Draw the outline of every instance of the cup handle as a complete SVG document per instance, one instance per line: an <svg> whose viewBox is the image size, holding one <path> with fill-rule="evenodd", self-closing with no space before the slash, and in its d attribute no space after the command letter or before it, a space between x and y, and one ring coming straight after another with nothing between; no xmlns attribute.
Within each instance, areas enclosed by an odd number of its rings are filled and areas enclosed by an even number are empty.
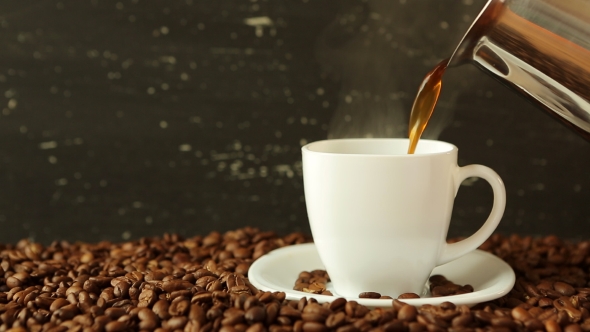
<svg viewBox="0 0 590 332"><path fill-rule="evenodd" d="M493 191L493 204L492 209L486 221L477 232L465 239L451 244L445 243L441 252L437 265L441 265L460 257L475 249L488 239L497 227L504 213L506 201L506 194L504 185L502 180L497 173L488 167L481 165L469 165L462 167L457 167L454 178L455 186L457 192L462 181L469 177L480 177L487 181L490 185Z"/></svg>

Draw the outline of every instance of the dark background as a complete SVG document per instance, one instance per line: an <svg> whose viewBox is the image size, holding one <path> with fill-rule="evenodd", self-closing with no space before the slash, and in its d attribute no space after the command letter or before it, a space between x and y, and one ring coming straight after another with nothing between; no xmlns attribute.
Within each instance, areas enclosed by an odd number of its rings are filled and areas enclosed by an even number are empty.
<svg viewBox="0 0 590 332"><path fill-rule="evenodd" d="M309 231L302 188L300 146L305 143L326 138L360 136L405 136L408 113L421 78L440 60L449 56L485 2L481 0L444 1L432 0L84 0L43 1L5 0L0 2L0 243L12 243L24 237L47 243L54 240L118 241L173 232L188 236L249 226L280 232ZM446 72L442 97L427 135L451 142L460 147L460 165L478 163L493 167L505 181L509 201L499 232L529 235L553 234L575 239L590 237L590 145L469 64ZM461 187L455 206L451 236L468 235L482 223L491 205L491 193L484 181L476 181Z"/></svg>

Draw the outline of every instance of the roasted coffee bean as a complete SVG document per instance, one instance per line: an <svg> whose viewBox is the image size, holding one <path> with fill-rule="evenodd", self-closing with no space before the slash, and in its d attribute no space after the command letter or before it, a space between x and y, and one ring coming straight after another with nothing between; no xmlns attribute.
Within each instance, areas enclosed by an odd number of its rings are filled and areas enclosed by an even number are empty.
<svg viewBox="0 0 590 332"><path fill-rule="evenodd" d="M569 324L563 328L563 332L582 332L582 328L577 324Z"/></svg>
<svg viewBox="0 0 590 332"><path fill-rule="evenodd" d="M168 311L171 316L182 316L188 313L190 306L191 305L189 300L182 299L178 301L173 301L171 305L169 307Z"/></svg>
<svg viewBox="0 0 590 332"><path fill-rule="evenodd" d="M111 280L111 284L114 288L114 295L117 297L126 297L128 294L131 284L123 279L117 279L119 278Z"/></svg>
<svg viewBox="0 0 590 332"><path fill-rule="evenodd" d="M405 331L405 329L404 324L400 321L396 320L394 321L388 322L383 325L382 326L383 331L386 332L400 332Z"/></svg>
<svg viewBox="0 0 590 332"><path fill-rule="evenodd" d="M553 304L553 300L550 300L552 299L546 297L542 297L537 301L537 305L542 308L550 306Z"/></svg>
<svg viewBox="0 0 590 332"><path fill-rule="evenodd" d="M152 305L156 302L157 298L155 291L150 289L143 289L139 295L138 300L139 300L138 305L140 307L148 307Z"/></svg>
<svg viewBox="0 0 590 332"><path fill-rule="evenodd" d="M104 309L101 307L95 305L95 306L90 307L88 312L94 317L98 316L102 316L104 313Z"/></svg>
<svg viewBox="0 0 590 332"><path fill-rule="evenodd" d="M223 317L221 324L225 326L233 326L237 324L243 323L245 318L245 314L242 309L233 308L229 308L224 312Z"/></svg>
<svg viewBox="0 0 590 332"><path fill-rule="evenodd" d="M259 300L256 296L252 295L253 296L249 296L244 303L244 307L242 308L245 310L247 310L255 306L259 306L261 304ZM221 294L225 294L227 293L223 293Z"/></svg>
<svg viewBox="0 0 590 332"><path fill-rule="evenodd" d="M228 301L231 297L231 295L226 291L221 290L219 291L215 291L211 293L211 295L214 301L218 303L224 303ZM201 292L201 290L197 290L197 293Z"/></svg>
<svg viewBox="0 0 590 332"><path fill-rule="evenodd" d="M217 279L212 282L206 285L205 289L210 292L218 291L223 289L223 285L222 282L218 279Z"/></svg>
<svg viewBox="0 0 590 332"><path fill-rule="evenodd" d="M458 286L449 284L444 284L446 285L441 285L433 287L431 291L432 296L435 297L446 296L450 296L457 293L461 289Z"/></svg>
<svg viewBox="0 0 590 332"><path fill-rule="evenodd" d="M359 332L359 329L355 326L351 324L350 324L339 327L339 328L336 329L337 332Z"/></svg>
<svg viewBox="0 0 590 332"><path fill-rule="evenodd" d="M100 276L93 276L88 279L88 281L90 281L97 285L98 287L103 288L108 286L113 278L112 277Z"/></svg>
<svg viewBox="0 0 590 332"><path fill-rule="evenodd" d="M58 309L53 312L53 316L60 320L65 321L69 320L76 316L79 312L78 307L74 304L69 304Z"/></svg>
<svg viewBox="0 0 590 332"><path fill-rule="evenodd" d="M545 322L545 328L547 332L562 332L562 329L560 325L554 320L549 320Z"/></svg>
<svg viewBox="0 0 590 332"><path fill-rule="evenodd" d="M187 298L185 299L190 299L192 296L193 292L190 290L177 290L179 291L174 291L169 294L168 298L173 301L174 300L180 297Z"/></svg>
<svg viewBox="0 0 590 332"><path fill-rule="evenodd" d="M351 324L361 331L367 331L372 328L371 327L369 323L364 319L359 319L355 321Z"/></svg>
<svg viewBox="0 0 590 332"><path fill-rule="evenodd" d="M333 313L331 314L326 318L325 325L330 329L338 328L346 323L346 315L344 312L340 311L340 312Z"/></svg>
<svg viewBox="0 0 590 332"><path fill-rule="evenodd" d="M124 331L128 329L128 327L127 323L119 321L111 321L106 324L104 328L106 332L119 332Z"/></svg>
<svg viewBox="0 0 590 332"><path fill-rule="evenodd" d="M531 318L533 319L526 320L524 324L528 331L538 331L543 329L544 327L544 325L541 320L540 320L536 318Z"/></svg>
<svg viewBox="0 0 590 332"><path fill-rule="evenodd" d="M466 314L461 314L453 318L452 321L451 325L454 327L465 327L470 325L473 321L473 317L471 313L464 313Z"/></svg>
<svg viewBox="0 0 590 332"><path fill-rule="evenodd" d="M491 325L495 327L502 327L512 329L516 329L517 325L514 320L509 317L495 317L490 320Z"/></svg>
<svg viewBox="0 0 590 332"><path fill-rule="evenodd" d="M416 317L417 321L422 324L428 327L430 325L434 325L446 328L448 327L448 323L440 317L434 314L433 312L429 311L425 311Z"/></svg>
<svg viewBox="0 0 590 332"><path fill-rule="evenodd" d="M206 316L207 320L212 321L216 320L217 318L222 317L224 313L223 309L219 306L213 306L206 312Z"/></svg>
<svg viewBox="0 0 590 332"><path fill-rule="evenodd" d="M170 293L174 291L181 290L190 290L193 286L194 285L189 282L181 280L170 280L162 282L160 287L166 292Z"/></svg>
<svg viewBox="0 0 590 332"><path fill-rule="evenodd" d="M303 314L307 313L320 315L326 317L332 312L327 308L317 303L313 302L309 302L304 308L302 314ZM360 306L357 302L357 306L354 308L361 308L359 307L365 308L364 306Z"/></svg>
<svg viewBox="0 0 590 332"><path fill-rule="evenodd" d="M359 298L364 298L377 299L381 297L381 294L380 294L376 292L364 292L359 294Z"/></svg>
<svg viewBox="0 0 590 332"><path fill-rule="evenodd" d="M561 312L566 312L573 322L577 322L581 320L582 316L582 312L576 308L576 307L568 297L564 296L553 301L553 303L555 308L559 310Z"/></svg>
<svg viewBox="0 0 590 332"><path fill-rule="evenodd" d="M250 308L245 312L244 317L249 324L252 324L265 321L266 316L266 312L264 308L258 306L254 306ZM286 307L282 307L282 309L288 307L284 306ZM300 312L299 315L300 317Z"/></svg>
<svg viewBox="0 0 590 332"><path fill-rule="evenodd" d="M152 309L155 314L162 320L167 320L170 316L169 312L168 311L170 305L169 305L168 301L162 299L158 301L153 305Z"/></svg>
<svg viewBox="0 0 590 332"><path fill-rule="evenodd" d="M415 320L417 316L417 309L413 306L409 305L405 305L401 307L401 308L398 312L398 319L402 321L406 321L407 322Z"/></svg>
<svg viewBox="0 0 590 332"><path fill-rule="evenodd" d="M197 322L192 320L188 320L184 328L184 332L198 332L201 327L201 325Z"/></svg>
<svg viewBox="0 0 590 332"><path fill-rule="evenodd" d="M84 326L89 327L93 324L93 320L90 314L81 314L83 315L78 315L73 318L72 320L80 325Z"/></svg>
<svg viewBox="0 0 590 332"><path fill-rule="evenodd" d="M66 325L58 325L60 326L55 326L46 330L49 332L64 332L69 330L70 328Z"/></svg>
<svg viewBox="0 0 590 332"><path fill-rule="evenodd" d="M154 329L157 325L159 320L156 314L151 310L146 308L142 308L138 313L137 315L140 320L139 327L139 328L143 330L147 330Z"/></svg>
<svg viewBox="0 0 590 332"><path fill-rule="evenodd" d="M17 272L10 276L10 277L6 278L6 285L10 288L20 287L24 285L28 282L30 278L28 273L26 272Z"/></svg>
<svg viewBox="0 0 590 332"><path fill-rule="evenodd" d="M292 318L295 320L300 319L302 316L302 312L289 306L284 306L280 308L280 312L278 313L282 316L285 316L291 318Z"/></svg>
<svg viewBox="0 0 590 332"><path fill-rule="evenodd" d="M238 309L244 309L247 298L248 300L248 295L246 294L238 294L232 293L231 296L234 305L233 306Z"/></svg>
<svg viewBox="0 0 590 332"><path fill-rule="evenodd" d="M532 317L529 312L522 307L517 307L512 310L511 314L514 319L524 322Z"/></svg>
<svg viewBox="0 0 590 332"><path fill-rule="evenodd" d="M270 302L266 307L266 319L265 321L267 325L272 325L278 315L280 309L280 305L276 302Z"/></svg>
<svg viewBox="0 0 590 332"><path fill-rule="evenodd" d="M355 301L348 301L344 307L346 315L350 317L356 318L364 316L364 314L366 314L362 308L364 307L360 305Z"/></svg>
<svg viewBox="0 0 590 332"><path fill-rule="evenodd" d="M266 292L262 291L264 292L260 292L256 295L261 303L268 303L274 300L274 296L270 292Z"/></svg>
<svg viewBox="0 0 590 332"><path fill-rule="evenodd" d="M34 302L38 308L43 308L48 309L51 305L56 299L48 296L43 295L35 298Z"/></svg>
<svg viewBox="0 0 590 332"><path fill-rule="evenodd" d="M205 270L205 271L210 274L206 275L205 275L199 278L198 279L195 284L198 286L205 288L211 283L219 279L209 271Z"/></svg>
<svg viewBox="0 0 590 332"><path fill-rule="evenodd" d="M195 321L199 324L204 325L206 322L207 318L204 310L200 305L196 304L191 304L190 310L188 316L188 317L191 321Z"/></svg>
<svg viewBox="0 0 590 332"><path fill-rule="evenodd" d="M241 286L235 286L230 288L229 291L230 294L251 294L250 288L248 286L244 285L239 285Z"/></svg>
<svg viewBox="0 0 590 332"><path fill-rule="evenodd" d="M83 289L89 293L91 293L95 294L100 292L100 285L96 282L92 280L88 279L90 280L86 280L83 285Z"/></svg>
<svg viewBox="0 0 590 332"><path fill-rule="evenodd" d="M391 321L396 320L397 315L397 311L394 310L390 308L383 310L380 312L381 316L377 324L382 325Z"/></svg>
<svg viewBox="0 0 590 332"><path fill-rule="evenodd" d="M329 308L329 309L333 311L337 311L341 309L345 306L347 302L346 299L342 298L338 298L336 299L330 303ZM298 306L298 309L302 310L306 303L305 301L305 303L300 309ZM301 299L305 299L307 298L303 298Z"/></svg>
<svg viewBox="0 0 590 332"><path fill-rule="evenodd" d="M529 314L533 317L537 317L545 312L544 311L542 308L538 307L533 307L528 310Z"/></svg>
<svg viewBox="0 0 590 332"><path fill-rule="evenodd" d="M328 329L324 324L316 322L310 321L306 321L308 322L304 322L302 328L304 332L324 332L328 331Z"/></svg>
<svg viewBox="0 0 590 332"><path fill-rule="evenodd" d="M213 301L213 295L211 292L207 291L201 291L203 292L199 292L192 296L191 303L209 303Z"/></svg>
<svg viewBox="0 0 590 332"><path fill-rule="evenodd" d="M154 281L162 280L166 275L163 271L159 270L155 270L148 273L144 276L144 280L149 282L150 281Z"/></svg>
<svg viewBox="0 0 590 332"><path fill-rule="evenodd" d="M417 322L412 322L408 323L408 331L411 332L423 332L427 331L427 326L424 325L424 324Z"/></svg>
<svg viewBox="0 0 590 332"><path fill-rule="evenodd" d="M556 282L555 282L553 286L555 290L564 296L571 296L575 294L576 292L573 286L564 282L558 282L560 281Z"/></svg>
<svg viewBox="0 0 590 332"><path fill-rule="evenodd" d="M539 297L543 296L543 294L533 283L524 281L521 281L521 283L524 289L528 296L533 297ZM547 289L546 292L548 291Z"/></svg>
<svg viewBox="0 0 590 332"><path fill-rule="evenodd" d="M403 293L398 296L398 299L412 299L419 298L421 297L417 294L413 293Z"/></svg>
<svg viewBox="0 0 590 332"><path fill-rule="evenodd" d="M267 330L265 326L261 323L256 323L247 328L245 332L266 332Z"/></svg>
<svg viewBox="0 0 590 332"><path fill-rule="evenodd" d="M167 330L173 331L174 330L183 329L187 323L188 322L188 318L184 316L175 316L166 321L162 322L162 327Z"/></svg>
<svg viewBox="0 0 590 332"><path fill-rule="evenodd" d="M62 307L70 304L66 299L62 298L57 298L59 299L55 299L51 304L49 308L50 311L53 312L57 310Z"/></svg>
<svg viewBox="0 0 590 332"><path fill-rule="evenodd" d="M126 314L126 310L121 308L111 308L113 307L105 309L104 314L114 320L115 320L122 316Z"/></svg>
<svg viewBox="0 0 590 332"><path fill-rule="evenodd" d="M278 318L277 316L276 322L281 325L286 326L291 326L292 324L292 322L290 318L285 316L279 316Z"/></svg>
<svg viewBox="0 0 590 332"><path fill-rule="evenodd" d="M327 317L321 314L317 313L305 313L305 312L301 314L301 319L304 321L313 321L321 323L324 323Z"/></svg>

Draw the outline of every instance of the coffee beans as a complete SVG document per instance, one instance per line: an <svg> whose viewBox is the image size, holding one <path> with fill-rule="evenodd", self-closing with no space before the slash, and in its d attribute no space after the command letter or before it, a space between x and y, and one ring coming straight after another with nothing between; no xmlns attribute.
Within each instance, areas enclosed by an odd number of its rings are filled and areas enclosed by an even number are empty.
<svg viewBox="0 0 590 332"><path fill-rule="evenodd" d="M293 288L295 290L314 294L331 295L333 294L327 290L326 285L329 280L329 276L325 270L315 270L310 272L304 271L300 273L297 279Z"/></svg>
<svg viewBox="0 0 590 332"><path fill-rule="evenodd" d="M328 273L324 270L315 270L310 272L306 271L301 271L295 283L293 289L299 291L315 294L328 295L333 295L327 288L327 283L330 279ZM455 295L473 292L473 287L470 285L459 285L447 280L444 276L438 275L433 275L429 279L431 294L434 297ZM359 294L358 298L379 299L392 299L392 297L375 292L367 291ZM405 299L420 298L419 294L411 293L404 293L398 296L398 299Z"/></svg>
<svg viewBox="0 0 590 332"><path fill-rule="evenodd" d="M24 240L14 245L0 245L0 331L24 329L34 331L94 330L115 331L167 329L171 330L204 331L221 329L222 322L235 328L245 324L263 322L259 330L267 330L280 319L281 323L291 323L278 314L285 295L259 292L245 277L254 257L260 257L271 250L288 245L307 242L308 238L300 234L293 234L283 237L249 228L223 233L214 232L206 236L186 240L174 235L117 244L103 242L98 244L55 242L46 247ZM274 315L267 325L267 311ZM235 306L237 311L228 310Z"/></svg>
<svg viewBox="0 0 590 332"><path fill-rule="evenodd" d="M253 260L273 249L310 240L298 233L283 237L249 228L222 233L216 232L186 240L174 235L117 244L103 242L95 244L56 242L46 247L24 240L14 245L0 245L0 331L221 331L253 332L310 331L390 331L395 332L458 331L532 331L573 332L590 331L590 242L567 243L555 237L537 238L493 235L482 247L507 261L515 270L518 278L514 289L505 297L469 308L448 302L437 305L409 306L402 301L418 294L403 294L387 308L370 309L354 301L338 298L329 303L320 304L313 297L293 301L285 300L285 293L257 291L247 280L247 271ZM297 284L319 298L329 279L325 271L316 270L299 274ZM434 276L430 281L432 295L474 291L469 285L455 285L442 276ZM379 293L365 292L363 298L385 298Z"/></svg>
<svg viewBox="0 0 590 332"><path fill-rule="evenodd" d="M444 276L440 275L434 275L429 278L430 287L431 295L434 297L456 295L463 294L473 292L474 288L470 285L460 285L456 284L451 281L447 280Z"/></svg>

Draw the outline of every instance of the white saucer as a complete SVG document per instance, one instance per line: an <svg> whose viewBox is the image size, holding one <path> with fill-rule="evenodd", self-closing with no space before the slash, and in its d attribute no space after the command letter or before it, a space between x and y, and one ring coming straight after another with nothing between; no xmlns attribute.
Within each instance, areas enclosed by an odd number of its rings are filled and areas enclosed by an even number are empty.
<svg viewBox="0 0 590 332"><path fill-rule="evenodd" d="M505 262L496 256L480 250L476 250L464 256L434 269L432 274L440 274L455 283L463 285L470 284L474 289L473 293L441 297L430 297L426 296L418 299L405 299L404 302L416 306L427 304L439 304L446 301L450 301L457 305L466 305L470 306L498 298L508 293L515 284L515 275L511 267ZM312 294L293 290L294 283L300 272L318 269L325 269L320 259L313 243L308 243L281 248L273 251L261 257L252 264L248 272L248 277L251 283L259 289L266 291L280 291L286 293L286 298L290 300L297 300L303 297L313 297L319 302L331 302L339 297L331 287L331 282L326 286L335 296ZM389 307L393 304L391 299L375 299L347 298L369 307Z"/></svg>

